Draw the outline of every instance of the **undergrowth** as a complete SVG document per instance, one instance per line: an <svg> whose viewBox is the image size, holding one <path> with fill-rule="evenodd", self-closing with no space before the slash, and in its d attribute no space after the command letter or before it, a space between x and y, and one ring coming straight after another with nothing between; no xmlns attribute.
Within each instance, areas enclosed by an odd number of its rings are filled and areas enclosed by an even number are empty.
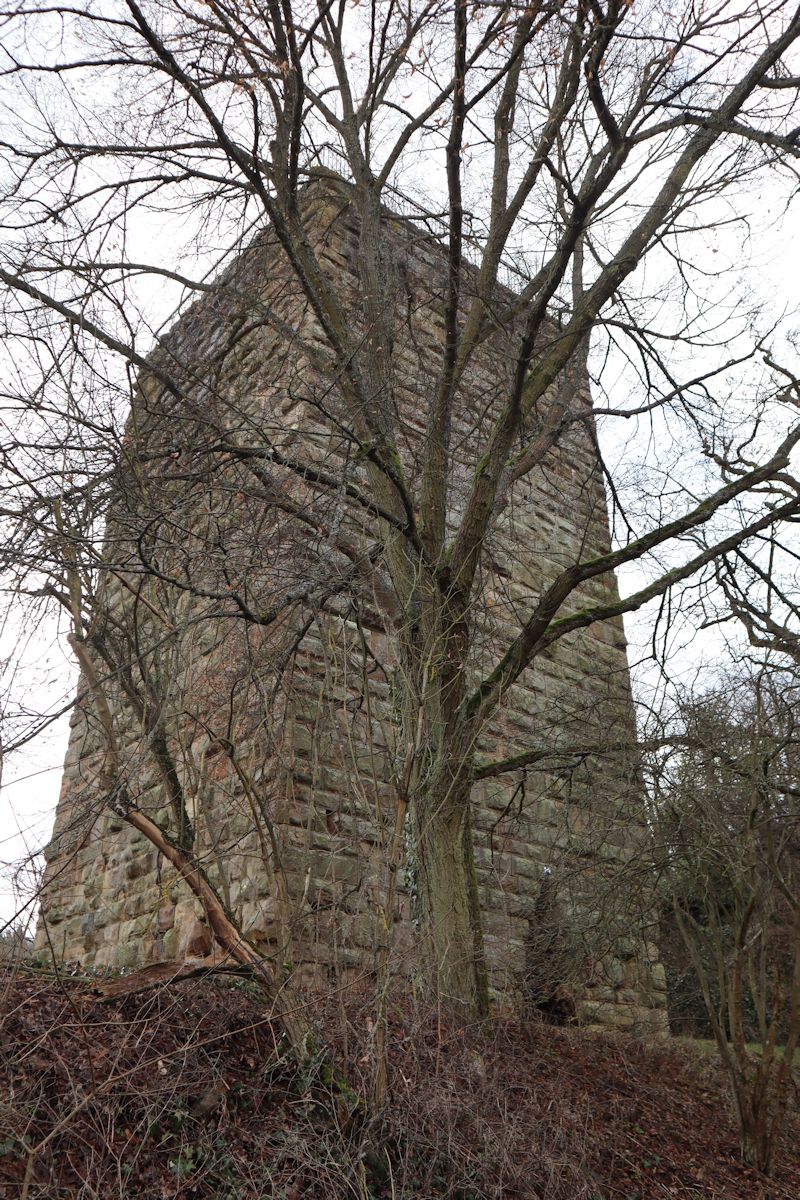
<svg viewBox="0 0 800 1200"><path fill-rule="evenodd" d="M736 1128L723 1083L705 1058L681 1046L549 1027L512 1014L496 1018L491 1030L463 1027L440 1012L397 1001L390 1012L392 1100L376 1113L363 1103L344 1103L323 1058L301 1073L284 1052L281 1039L251 987L218 980L190 981L104 1004L93 994L91 981L60 980L11 969L1 976L0 1081L0 1195L5 1200L88 1200L145 1197L202 1200L315 1200L647 1200L672 1196L687 1200L796 1199L800 1192L796 1118L789 1131L780 1167L769 1185L738 1160ZM371 1009L363 996L309 996L320 1045L325 1045L356 1096L368 1096L373 1068Z"/></svg>

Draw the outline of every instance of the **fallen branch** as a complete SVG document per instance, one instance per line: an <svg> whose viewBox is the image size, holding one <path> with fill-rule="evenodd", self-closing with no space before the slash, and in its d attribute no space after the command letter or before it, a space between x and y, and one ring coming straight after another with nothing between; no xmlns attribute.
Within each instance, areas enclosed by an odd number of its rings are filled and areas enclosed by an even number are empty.
<svg viewBox="0 0 800 1200"><path fill-rule="evenodd" d="M127 975L92 981L90 991L103 1002L134 995L158 986L181 982L187 979L218 974L224 974L242 977L253 977L252 967L234 963L213 954L196 962L160 961L146 966Z"/></svg>

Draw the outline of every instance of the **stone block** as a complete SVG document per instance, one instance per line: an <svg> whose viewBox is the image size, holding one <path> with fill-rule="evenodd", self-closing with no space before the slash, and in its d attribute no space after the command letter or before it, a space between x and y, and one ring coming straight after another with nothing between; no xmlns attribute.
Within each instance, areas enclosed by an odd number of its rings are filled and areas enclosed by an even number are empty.
<svg viewBox="0 0 800 1200"><path fill-rule="evenodd" d="M654 962L651 967L649 974L650 980L654 989L658 991L665 992L667 987L666 975L664 966L658 962Z"/></svg>
<svg viewBox="0 0 800 1200"><path fill-rule="evenodd" d="M157 911L156 922L156 926L159 933L164 933L173 928L175 923L175 913L176 911L174 903L168 901L161 904Z"/></svg>

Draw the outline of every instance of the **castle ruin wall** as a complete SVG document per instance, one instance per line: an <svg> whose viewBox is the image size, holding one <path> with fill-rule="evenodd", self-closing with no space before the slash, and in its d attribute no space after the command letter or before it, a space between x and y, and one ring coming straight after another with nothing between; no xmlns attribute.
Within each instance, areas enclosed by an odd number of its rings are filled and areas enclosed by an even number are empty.
<svg viewBox="0 0 800 1200"><path fill-rule="evenodd" d="M125 786L134 802L166 824L175 821L157 754L162 733L186 796L202 861L247 932L298 984L325 987L369 979L381 941L397 730L391 692L392 650L367 581L355 577L350 591L325 597L325 578L341 568L337 547L312 535L327 502L342 534L366 546L375 532L341 489L327 500L300 477L276 505L269 505L270 465L256 489L219 452L221 441L271 446L287 460L300 457L340 480L364 480L347 438L332 435L322 335L273 235L259 238L173 328L156 355L183 381L183 400L174 400L155 377L140 379L108 523L102 605L110 616L100 635L137 677L129 691L107 671ZM636 742L623 624L615 618L569 635L546 650L511 690L481 736L478 758L509 757L541 744L566 748L534 770L475 783L473 822L486 946L493 986L499 995L520 996L547 965L580 993L583 1019L624 1028L662 1028L665 984L635 864L646 833L633 755L575 753L573 747ZM74 713L54 834L48 848L38 945L89 967L127 968L155 961L201 958L213 949L201 910L155 849L111 810L99 782L104 737L83 681ZM483 604L472 649L476 674L508 644L519 622L561 568L610 549L606 498L595 445L587 378L563 379L582 414L540 466L512 487L481 561ZM410 221L385 214L396 302L392 325L398 440L404 471L413 482L418 471L432 363L442 347L443 247ZM454 477L448 520L454 530L471 482L475 446L487 433L509 380L512 334L499 327L475 355L454 425ZM304 210L310 240L358 323L357 223L346 184L327 179L309 187ZM263 614L301 580L313 580L319 598L313 612L264 625L242 620L225 591ZM412 970L413 870L405 871L393 939L397 974ZM571 601L575 607L615 598L615 582L606 575L583 586Z"/></svg>

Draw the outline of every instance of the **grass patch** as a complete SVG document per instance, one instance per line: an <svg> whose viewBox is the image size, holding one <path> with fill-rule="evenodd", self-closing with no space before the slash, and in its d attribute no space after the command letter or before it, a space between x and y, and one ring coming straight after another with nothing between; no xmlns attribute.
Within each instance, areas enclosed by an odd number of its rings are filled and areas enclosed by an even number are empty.
<svg viewBox="0 0 800 1200"><path fill-rule="evenodd" d="M671 1039L677 1043L698 1049L705 1053L718 1054L717 1045L713 1039L696 1038L685 1036L680 1036ZM748 1051L753 1055L760 1056L762 1052L762 1045L758 1042L747 1042L746 1046ZM793 1059L793 1067L800 1067L800 1047L796 1047ZM776 1052L779 1057L783 1057L786 1048L780 1045L776 1047Z"/></svg>

